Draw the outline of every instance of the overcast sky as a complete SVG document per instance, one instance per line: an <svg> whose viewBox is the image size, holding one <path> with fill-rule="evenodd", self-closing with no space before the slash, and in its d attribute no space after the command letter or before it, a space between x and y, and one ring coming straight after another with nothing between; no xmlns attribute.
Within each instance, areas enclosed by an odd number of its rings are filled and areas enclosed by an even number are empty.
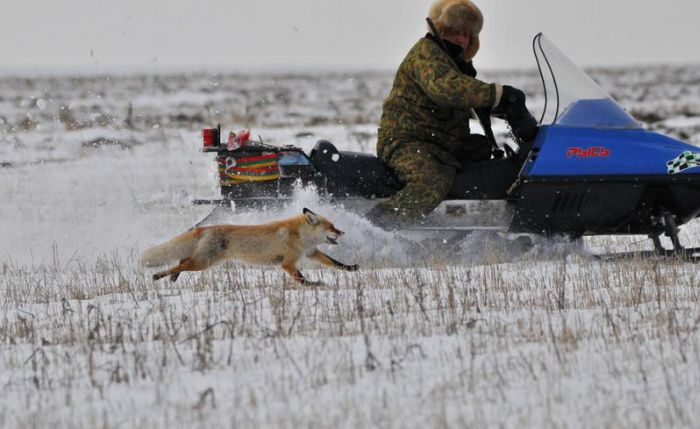
<svg viewBox="0 0 700 429"><path fill-rule="evenodd" d="M424 19L431 2L425 0L148 0L2 0L0 12L0 71L80 69L86 71L100 71L112 68L140 70L181 68L203 69L209 66L221 69L395 69L409 48L425 31ZM700 2L696 0L476 0L486 18L481 50L475 61L482 68L532 67L530 40L535 33L542 31L577 63L584 65L604 65L684 63L700 63Z"/></svg>

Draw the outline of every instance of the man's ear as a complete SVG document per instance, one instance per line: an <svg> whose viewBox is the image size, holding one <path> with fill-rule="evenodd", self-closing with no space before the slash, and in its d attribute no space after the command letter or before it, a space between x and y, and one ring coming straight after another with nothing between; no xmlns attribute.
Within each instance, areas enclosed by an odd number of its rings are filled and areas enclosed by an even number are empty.
<svg viewBox="0 0 700 429"><path fill-rule="evenodd" d="M318 215L306 208L303 209L303 214L304 214L308 223L313 225L314 224L318 223L319 219Z"/></svg>

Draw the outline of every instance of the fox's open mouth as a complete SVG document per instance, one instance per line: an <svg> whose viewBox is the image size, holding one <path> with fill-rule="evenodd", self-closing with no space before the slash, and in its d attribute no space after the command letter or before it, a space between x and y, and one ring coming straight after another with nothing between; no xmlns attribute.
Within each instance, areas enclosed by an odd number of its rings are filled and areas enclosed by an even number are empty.
<svg viewBox="0 0 700 429"><path fill-rule="evenodd" d="M339 244L337 242L338 236L335 234L331 234L326 237L328 243L335 245Z"/></svg>

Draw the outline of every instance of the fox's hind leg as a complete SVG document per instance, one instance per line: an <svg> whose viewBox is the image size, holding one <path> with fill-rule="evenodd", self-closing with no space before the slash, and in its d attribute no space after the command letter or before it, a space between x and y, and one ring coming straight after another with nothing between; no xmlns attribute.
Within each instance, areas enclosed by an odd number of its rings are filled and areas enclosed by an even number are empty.
<svg viewBox="0 0 700 429"><path fill-rule="evenodd" d="M168 275L168 271L161 271L163 272L159 272L153 275L152 279L155 281L156 281Z"/></svg>
<svg viewBox="0 0 700 429"><path fill-rule="evenodd" d="M193 258L189 257L180 261L179 265L176 266L168 270L157 273L153 275L153 280L155 281L170 275L170 280L173 282L177 280L181 272L186 271L200 271L208 267L208 265L200 262Z"/></svg>

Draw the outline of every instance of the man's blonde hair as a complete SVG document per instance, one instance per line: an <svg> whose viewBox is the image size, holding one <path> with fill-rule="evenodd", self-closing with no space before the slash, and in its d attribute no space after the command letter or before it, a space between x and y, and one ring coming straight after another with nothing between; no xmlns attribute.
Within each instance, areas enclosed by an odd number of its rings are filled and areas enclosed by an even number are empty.
<svg viewBox="0 0 700 429"><path fill-rule="evenodd" d="M438 30L443 36L462 35L472 37L477 37L483 28L484 20L482 12L475 4L468 0L436 0L432 5L429 12L429 16L434 23Z"/></svg>

